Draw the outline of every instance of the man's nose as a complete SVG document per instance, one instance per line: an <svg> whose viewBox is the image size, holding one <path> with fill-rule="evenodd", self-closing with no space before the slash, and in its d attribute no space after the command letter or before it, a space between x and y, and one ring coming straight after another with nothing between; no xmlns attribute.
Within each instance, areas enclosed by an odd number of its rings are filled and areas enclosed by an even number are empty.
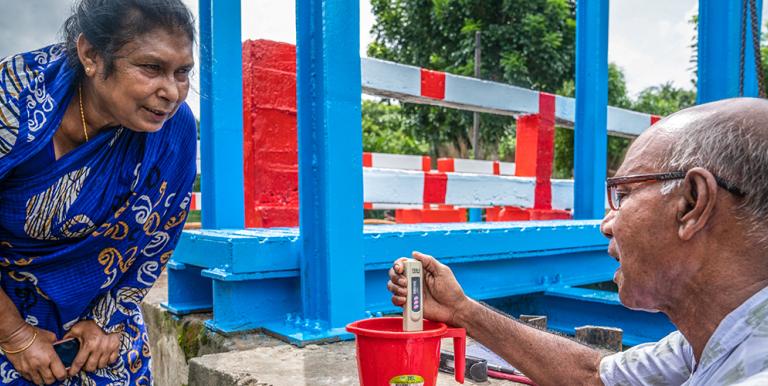
<svg viewBox="0 0 768 386"><path fill-rule="evenodd" d="M603 235L608 238L613 238L613 232L612 228L614 219L615 219L616 211L610 209L603 219L600 226L600 230Z"/></svg>

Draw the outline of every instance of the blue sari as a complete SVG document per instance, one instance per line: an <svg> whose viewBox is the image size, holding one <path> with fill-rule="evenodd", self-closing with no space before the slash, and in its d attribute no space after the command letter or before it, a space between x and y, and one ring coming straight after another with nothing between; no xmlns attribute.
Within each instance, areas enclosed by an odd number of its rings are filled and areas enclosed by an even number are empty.
<svg viewBox="0 0 768 386"><path fill-rule="evenodd" d="M177 242L187 215L195 173L196 124L189 107L184 103L157 133L138 133L122 127L103 130L89 141L63 156L48 167L29 175L13 174L14 168L49 146L69 103L75 95L74 71L67 65L63 46L54 45L35 51L10 57L0 62L0 286L13 302L27 323L53 332L60 338L79 320L93 320L107 332L121 334L120 358L115 364L92 373L84 372L60 384L69 385L147 385L151 383L149 345L139 303L161 273ZM28 385L4 355L0 355L0 384Z"/></svg>

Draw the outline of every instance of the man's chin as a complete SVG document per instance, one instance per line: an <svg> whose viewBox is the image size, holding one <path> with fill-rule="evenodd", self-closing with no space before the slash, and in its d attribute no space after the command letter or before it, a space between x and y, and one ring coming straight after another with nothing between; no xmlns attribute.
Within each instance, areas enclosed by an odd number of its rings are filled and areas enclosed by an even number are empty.
<svg viewBox="0 0 768 386"><path fill-rule="evenodd" d="M631 296L622 295L622 288L621 284L616 283L619 285L618 295L619 293L619 299L622 305L632 310L638 311L642 311L652 313L656 313L660 312L659 310L647 305L639 304L632 299L631 300Z"/></svg>
<svg viewBox="0 0 768 386"><path fill-rule="evenodd" d="M661 311L657 309L656 309L640 307L633 307L625 305L628 308L635 311L641 311L651 313L657 313Z"/></svg>

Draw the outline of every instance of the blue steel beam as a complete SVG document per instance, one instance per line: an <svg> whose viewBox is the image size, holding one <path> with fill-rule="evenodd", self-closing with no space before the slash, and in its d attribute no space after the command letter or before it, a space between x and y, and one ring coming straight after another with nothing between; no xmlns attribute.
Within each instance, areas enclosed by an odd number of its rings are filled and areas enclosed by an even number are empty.
<svg viewBox="0 0 768 386"><path fill-rule="evenodd" d="M698 58L697 103L705 103L727 98L739 96L741 33L743 21L743 1L699 0L698 29ZM746 37L744 51L745 56L744 83L744 96L754 97L758 95L754 54L752 43L753 38L751 20L747 13ZM762 0L756 0L757 25L761 26Z"/></svg>
<svg viewBox="0 0 768 386"><path fill-rule="evenodd" d="M363 202L362 169L361 90L359 46L359 0L297 0L297 104L299 173L299 219L300 229L299 246L301 298L301 318L314 326L312 330L286 325L273 326L272 331L293 341L333 339L346 334L345 324L364 317L364 272L362 252Z"/></svg>
<svg viewBox="0 0 768 386"><path fill-rule="evenodd" d="M202 205L205 209L202 213L202 227L207 228L244 228L243 157L242 70L241 23L240 1L225 1L201 0L199 4L200 26L200 60L201 78L200 93L201 115L200 126L201 148L201 177Z"/></svg>
<svg viewBox="0 0 768 386"><path fill-rule="evenodd" d="M607 163L607 71L608 23L608 0L578 0L576 4L577 23L576 32L576 97L574 171L574 219L601 219L605 213L605 182Z"/></svg>
<svg viewBox="0 0 768 386"><path fill-rule="evenodd" d="M547 289L544 293L489 301L491 305L515 316L522 314L547 315L548 321L548 328L565 334L574 335L576 327L591 325L622 328L623 332L623 343L628 346L657 341L676 329L665 314L630 310L621 304L617 293L564 286L555 286Z"/></svg>
<svg viewBox="0 0 768 386"><path fill-rule="evenodd" d="M365 226L362 244L365 275L364 288L359 291L365 298L365 310L371 312L397 312L385 287L387 271L395 257L407 256L415 249L433 254L452 267L468 294L479 299L516 295L540 291L557 284L576 285L610 280L617 265L606 253L607 240L599 233L599 221L550 221L544 222L436 224ZM208 323L211 328L225 332L264 328L298 345L327 339L326 330L320 320L306 317L301 308L300 295L300 244L296 227L279 229L217 230L186 231L174 254L174 264L195 272L169 269L169 279L185 290L173 291L169 297L169 309L178 312L186 307L201 308L200 297L195 295L201 288L199 272L213 290L208 307L212 307L214 319Z"/></svg>
<svg viewBox="0 0 768 386"><path fill-rule="evenodd" d="M528 221L524 222L392 225L365 226L363 232L363 260L366 266L371 265L382 268L388 268L397 256L410 256L411 250L419 250L459 262L493 261L517 256L548 255L555 254L559 251L598 250L606 252L608 240L599 233L599 221L590 220L584 221L561 220L557 221ZM190 230L184 232L173 256L175 262L211 269L218 269L237 274L293 270L300 270L301 245L297 228L272 228L268 229L225 230ZM606 258L607 264L615 260Z"/></svg>

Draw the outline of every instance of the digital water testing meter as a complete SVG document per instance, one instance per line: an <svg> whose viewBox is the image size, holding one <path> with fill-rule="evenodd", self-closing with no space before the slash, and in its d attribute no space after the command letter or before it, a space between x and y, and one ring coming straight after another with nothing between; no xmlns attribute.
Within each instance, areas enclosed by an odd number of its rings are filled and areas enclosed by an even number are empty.
<svg viewBox="0 0 768 386"><path fill-rule="evenodd" d="M421 262L414 259L409 259L404 262L404 271L407 281L407 299L403 311L403 331L423 331L423 271Z"/></svg>

